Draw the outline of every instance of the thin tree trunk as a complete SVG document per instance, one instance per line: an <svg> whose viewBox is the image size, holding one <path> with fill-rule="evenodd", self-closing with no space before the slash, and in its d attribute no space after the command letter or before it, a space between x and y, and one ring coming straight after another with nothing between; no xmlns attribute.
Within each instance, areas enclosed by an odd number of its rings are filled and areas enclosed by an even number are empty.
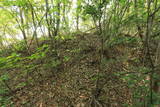
<svg viewBox="0 0 160 107"><path fill-rule="evenodd" d="M21 27L23 29L21 29L24 41L25 41L27 47L27 38L26 33L24 27L24 23L23 12L22 8L18 8L20 9L20 15Z"/></svg>
<svg viewBox="0 0 160 107"><path fill-rule="evenodd" d="M35 37L37 46L39 47L38 37L37 36L37 26L35 20L34 8L33 7L31 3L30 2L31 10L32 18L34 29L33 36Z"/></svg>
<svg viewBox="0 0 160 107"><path fill-rule="evenodd" d="M51 41L52 41L51 28L50 21L49 20L49 16L48 18L49 14L49 5L48 0L45 0L46 8L46 16L45 14L46 18L47 25L48 33L49 38L50 36Z"/></svg>
<svg viewBox="0 0 160 107"><path fill-rule="evenodd" d="M76 17L76 26L78 32L79 30L79 18L80 18L78 13L75 14L77 14Z"/></svg>
<svg viewBox="0 0 160 107"><path fill-rule="evenodd" d="M57 6L58 12L57 10L57 14L56 27L54 36L57 36L59 31L60 23L60 8L61 10L60 6L60 2L58 2Z"/></svg>

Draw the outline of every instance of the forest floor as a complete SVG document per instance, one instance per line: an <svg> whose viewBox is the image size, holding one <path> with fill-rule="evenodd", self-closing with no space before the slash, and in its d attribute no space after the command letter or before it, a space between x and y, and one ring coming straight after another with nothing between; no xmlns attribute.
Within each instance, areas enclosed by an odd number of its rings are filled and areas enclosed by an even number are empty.
<svg viewBox="0 0 160 107"><path fill-rule="evenodd" d="M22 71L18 70L19 69L14 69L10 71L11 78L8 83L12 89L17 91L12 94L11 103L16 107L83 107L82 105L89 107L92 105L95 95L97 87L97 80L99 81L98 86L100 91L96 97L95 103L97 101L102 105L106 105L103 107L124 107L124 105L132 103L131 98L131 91L129 87L128 88L128 83L124 81L121 77L127 75L127 72L130 72L128 66L136 66L133 59L140 55L138 53L134 53L136 49L131 46L127 44L121 44L106 48L103 54L103 65L100 70L100 55L101 41L97 35L89 33L87 34L78 34L72 39L64 40L59 42L57 46L57 51L59 58L58 58L62 63L55 68L51 68L43 67L43 64L51 65L50 58L51 60L53 56L49 54L45 59L39 62L31 61L27 61L19 62L27 65L36 64L37 68L33 70L26 76L20 76ZM15 85L15 84L26 81L30 83L16 90ZM48 43L44 41L44 44L48 44ZM121 73L121 75L117 75ZM19 75L19 77L16 76Z"/></svg>

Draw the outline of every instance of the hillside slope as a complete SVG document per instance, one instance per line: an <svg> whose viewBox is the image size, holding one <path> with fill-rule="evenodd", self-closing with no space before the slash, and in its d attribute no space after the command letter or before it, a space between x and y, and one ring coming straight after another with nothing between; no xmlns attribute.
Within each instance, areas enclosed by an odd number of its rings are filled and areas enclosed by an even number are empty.
<svg viewBox="0 0 160 107"><path fill-rule="evenodd" d="M68 39L60 39L57 43L57 49L53 51L51 47L50 41L43 40L40 48L37 48L35 52L31 52L31 54L25 54L24 50L19 51L15 52L8 56L2 57L7 59L7 63L1 67L1 80L6 84L2 87L6 88L6 90L0 94L1 96L1 105L20 107L60 107L83 107L84 104L87 107L93 107L93 105L108 107L122 107L126 104L130 105L132 102L131 98L131 94L132 94L127 82L123 77L129 72L129 67L133 66L137 66L134 62L134 58L137 57L138 53L133 53L136 48L132 48L129 44L125 43L115 44L112 46L105 48L103 55L103 60L101 65L100 62L100 48L101 42L98 36L94 34L88 33L90 34L78 34ZM36 48L33 45L32 48ZM57 54L54 54L56 51Z"/></svg>

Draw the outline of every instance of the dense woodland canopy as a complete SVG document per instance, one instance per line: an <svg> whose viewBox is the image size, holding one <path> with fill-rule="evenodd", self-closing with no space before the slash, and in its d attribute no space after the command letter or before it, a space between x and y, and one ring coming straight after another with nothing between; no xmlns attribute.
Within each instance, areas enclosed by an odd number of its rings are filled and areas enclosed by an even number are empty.
<svg viewBox="0 0 160 107"><path fill-rule="evenodd" d="M160 107L160 0L0 0L0 106L3 107Z"/></svg>

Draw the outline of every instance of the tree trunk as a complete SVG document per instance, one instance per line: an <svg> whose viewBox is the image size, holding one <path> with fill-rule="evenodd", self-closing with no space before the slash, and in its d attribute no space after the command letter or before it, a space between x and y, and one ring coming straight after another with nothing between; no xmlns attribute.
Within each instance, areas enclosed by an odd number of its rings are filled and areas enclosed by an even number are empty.
<svg viewBox="0 0 160 107"><path fill-rule="evenodd" d="M21 30L23 37L23 38L25 42L27 47L27 38L24 26L24 24L23 11L21 7L20 9L20 17L21 25L20 25L22 29Z"/></svg>
<svg viewBox="0 0 160 107"><path fill-rule="evenodd" d="M33 8L32 4L30 4L31 6L31 10L32 18L34 29L33 36L35 37L37 46L39 47L39 44L37 34L37 26L35 20L34 8Z"/></svg>
<svg viewBox="0 0 160 107"><path fill-rule="evenodd" d="M60 6L60 2L58 2L57 6L58 12L57 10L57 14L56 27L54 36L57 36L59 31L60 23L60 8L61 10Z"/></svg>
<svg viewBox="0 0 160 107"><path fill-rule="evenodd" d="M52 41L51 28L50 22L48 18L50 17L48 17L49 15L49 5L48 0L45 0L46 8L46 16L45 14L46 18L47 25L48 33L49 38L50 36L51 41Z"/></svg>

